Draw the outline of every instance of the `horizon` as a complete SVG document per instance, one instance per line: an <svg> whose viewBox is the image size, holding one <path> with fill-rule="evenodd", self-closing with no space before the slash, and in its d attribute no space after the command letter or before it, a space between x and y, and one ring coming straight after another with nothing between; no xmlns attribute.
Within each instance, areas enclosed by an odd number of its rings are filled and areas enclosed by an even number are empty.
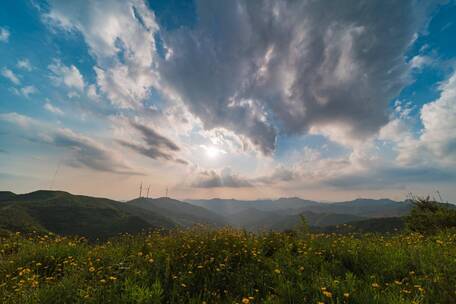
<svg viewBox="0 0 456 304"><path fill-rule="evenodd" d="M395 200L387 197L375 198L358 197L350 200L331 201L317 200L313 200L296 196L286 197L267 198L247 199L225 198L216 197L208 198L178 198L170 196L158 196L154 197L150 196L137 196L132 198L124 199L117 199L108 197L100 196L93 196L85 194L79 193L75 193L63 190L39 189L34 191L19 193L7 190L0 190L0 192L10 192L16 195L25 195L30 194L41 191L48 192L60 192L67 193L71 195L80 196L85 196L99 198L103 198L115 201L122 202L127 202L132 201L136 199L168 199L175 200L183 202L200 201L230 200L237 201L247 202L266 201L277 201L283 199L297 199L305 201L310 201L325 204L349 202L359 200L389 200L397 202L404 202L411 199L410 198L406 198L402 200ZM446 203L455 204L454 203L447 201L441 201ZM433 201L437 198L432 197Z"/></svg>
<svg viewBox="0 0 456 304"><path fill-rule="evenodd" d="M294 197L321 202L341 202L359 198L404 201L409 195L442 197L443 201L456 202L456 41L456 1L370 1L366 2L300 1L215 2L202 0L176 1L127 0L91 1L22 0L2 3L0 14L0 189L25 194L40 189L59 189L71 193L122 200L139 195L139 187L150 188L150 197L173 197L179 200L212 199L262 200Z"/></svg>

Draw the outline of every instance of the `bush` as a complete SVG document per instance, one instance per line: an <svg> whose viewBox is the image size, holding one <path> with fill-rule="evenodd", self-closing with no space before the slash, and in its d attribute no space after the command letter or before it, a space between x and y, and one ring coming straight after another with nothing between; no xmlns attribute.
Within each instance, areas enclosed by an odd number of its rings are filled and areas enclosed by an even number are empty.
<svg viewBox="0 0 456 304"><path fill-rule="evenodd" d="M427 197L428 198L416 198L412 200L414 207L406 218L406 224L408 229L412 231L424 234L434 234L439 231L454 228L456 228L456 209L452 208L451 205L438 202Z"/></svg>

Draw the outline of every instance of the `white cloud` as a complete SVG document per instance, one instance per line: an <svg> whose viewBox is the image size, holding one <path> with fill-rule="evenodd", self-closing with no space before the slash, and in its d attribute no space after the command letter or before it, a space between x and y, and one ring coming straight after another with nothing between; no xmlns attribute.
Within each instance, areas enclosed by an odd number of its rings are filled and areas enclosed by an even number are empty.
<svg viewBox="0 0 456 304"><path fill-rule="evenodd" d="M19 89L20 93L27 98L32 94L36 93L37 91L37 89L32 85L28 85L30 86L26 86Z"/></svg>
<svg viewBox="0 0 456 304"><path fill-rule="evenodd" d="M3 68L1 72L2 76L3 76L8 79L12 82L17 85L20 84L20 80L16 74L11 70L7 68Z"/></svg>
<svg viewBox="0 0 456 304"><path fill-rule="evenodd" d="M420 55L416 55L411 59L409 63L411 68L414 69L420 69L428 65L432 65L434 62L434 61L430 56Z"/></svg>
<svg viewBox="0 0 456 304"><path fill-rule="evenodd" d="M95 101L99 101L99 97L100 98L97 92L96 86L94 84L90 84L87 88L87 95L91 100Z"/></svg>
<svg viewBox="0 0 456 304"><path fill-rule="evenodd" d="M23 58L25 59L18 60L17 65L18 68L28 71L30 71L32 70L32 66L30 62L27 58Z"/></svg>
<svg viewBox="0 0 456 304"><path fill-rule="evenodd" d="M156 52L154 35L158 30L154 15L142 0L123 1L115 0L111 1L79 1L73 2L51 1L50 12L43 17L53 26L69 31L75 30L81 32L88 46L91 53L95 58L97 62L95 69L98 87L115 105L125 108L130 108L139 105L143 99L147 97L151 87L158 86L158 77L154 72L156 61Z"/></svg>
<svg viewBox="0 0 456 304"><path fill-rule="evenodd" d="M74 65L68 66L63 65L59 60L55 60L52 64L48 66L49 70L53 73L50 77L55 83L57 85L63 84L69 88L73 88L82 91L84 88L84 81L83 77L79 71Z"/></svg>
<svg viewBox="0 0 456 304"><path fill-rule="evenodd" d="M0 27L0 42L5 42L5 43L9 41L10 33L7 29Z"/></svg>
<svg viewBox="0 0 456 304"><path fill-rule="evenodd" d="M59 108L53 105L48 101L44 104L44 108L48 111L54 114L58 115L62 115L64 114L62 110Z"/></svg>

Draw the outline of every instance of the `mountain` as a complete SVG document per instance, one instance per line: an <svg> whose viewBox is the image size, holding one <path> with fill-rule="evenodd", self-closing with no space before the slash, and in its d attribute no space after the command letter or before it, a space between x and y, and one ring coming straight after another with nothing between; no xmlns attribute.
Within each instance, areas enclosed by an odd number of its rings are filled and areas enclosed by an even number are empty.
<svg viewBox="0 0 456 304"><path fill-rule="evenodd" d="M265 230L284 230L291 229L300 222L300 215L304 216L311 227L321 227L330 226L370 219L372 218L399 217L406 215L410 210L412 206L409 202L398 202L387 199L358 199L350 201L331 203L322 203L293 197L291 198L282 198L275 200L263 200L245 201L230 199L188 200L189 203L205 208L226 218L231 225L252 231Z"/></svg>
<svg viewBox="0 0 456 304"><path fill-rule="evenodd" d="M139 198L129 201L128 204L134 206L155 212L173 219L179 225L186 227L196 224L208 224L214 226L221 226L229 224L223 217L211 211L201 207L169 198L162 197L157 199L147 198Z"/></svg>
<svg viewBox="0 0 456 304"><path fill-rule="evenodd" d="M177 226L176 222L156 212L107 199L76 195L59 191L45 191L41 190L32 193L17 195L7 192L0 192L0 229L15 231L49 231L63 235L81 235L92 239L109 237L121 233L135 233L145 230L157 228L171 228Z"/></svg>
<svg viewBox="0 0 456 304"><path fill-rule="evenodd" d="M282 198L275 200L258 200L246 201L231 199L218 199L218 198L206 200L186 200L191 204L202 207L224 216L231 214L235 214L253 208L260 211L276 211L288 209L292 212L298 210L320 205L318 202L292 197L293 198Z"/></svg>

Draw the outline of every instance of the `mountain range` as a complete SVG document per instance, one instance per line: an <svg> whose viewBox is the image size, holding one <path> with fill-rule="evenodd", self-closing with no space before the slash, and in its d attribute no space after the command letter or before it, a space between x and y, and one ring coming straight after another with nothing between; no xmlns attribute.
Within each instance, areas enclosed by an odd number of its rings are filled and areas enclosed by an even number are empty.
<svg viewBox="0 0 456 304"><path fill-rule="evenodd" d="M81 235L93 240L106 238L122 233L136 233L157 228L170 229L178 227L187 227L197 224L203 224L218 227L227 225L245 229L249 231L286 230L292 229L301 221L301 216L305 217L309 225L316 231L360 231L368 229L381 232L390 231L392 227L400 227L400 218L408 213L411 207L410 202L398 202L387 199L363 199L334 203L324 203L296 198L282 198L275 200L265 200L245 201L230 199L191 200L181 201L170 198L138 198L125 202L121 202L108 199L71 194L67 192L40 190L25 194L17 194L6 191L0 191L0 231L51 232L63 235Z"/></svg>

